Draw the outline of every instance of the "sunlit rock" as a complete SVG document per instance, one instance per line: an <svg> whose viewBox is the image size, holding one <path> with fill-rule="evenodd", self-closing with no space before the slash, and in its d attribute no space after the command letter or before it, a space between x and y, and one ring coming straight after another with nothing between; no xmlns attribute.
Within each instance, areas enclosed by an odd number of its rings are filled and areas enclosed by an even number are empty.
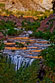
<svg viewBox="0 0 55 83"><path fill-rule="evenodd" d="M50 10L52 8L52 3L51 4L52 0L49 1L49 0L2 0L0 2L4 2L5 3L5 9L8 9L14 11L15 12L17 9L21 11L28 11L28 10L38 10L38 11L45 11L45 10ZM14 11L14 10L16 10Z"/></svg>

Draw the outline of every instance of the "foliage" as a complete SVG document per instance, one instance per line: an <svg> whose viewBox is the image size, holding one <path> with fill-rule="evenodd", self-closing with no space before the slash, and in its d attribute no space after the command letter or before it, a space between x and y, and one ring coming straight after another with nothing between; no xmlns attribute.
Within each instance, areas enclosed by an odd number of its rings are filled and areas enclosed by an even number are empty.
<svg viewBox="0 0 55 83"><path fill-rule="evenodd" d="M17 30L13 29L9 29L8 31L8 35L13 36L17 34Z"/></svg>
<svg viewBox="0 0 55 83"><path fill-rule="evenodd" d="M26 45L28 45L32 42L28 41L27 40Z"/></svg>
<svg viewBox="0 0 55 83"><path fill-rule="evenodd" d="M54 12L53 11L46 10L45 12L39 11L17 11L16 13L17 17L18 15L29 16L34 16L38 17L39 20L39 17L43 16L44 17L48 16L47 17L51 14Z"/></svg>
<svg viewBox="0 0 55 83"><path fill-rule="evenodd" d="M46 75L48 75L43 77L45 78L41 81L37 78L38 76L38 72L40 68L40 64L39 66L40 60L36 60L29 66L25 68L24 67L23 65L18 71L15 71L14 69L14 65L10 63L9 59L6 58L8 57L3 57L0 53L0 82L2 83L6 82L5 83L9 82L7 83L32 83L30 82L35 83L39 80L40 83L47 83L45 82L49 83L53 83L51 79L49 78L48 74L50 71L47 72L47 69L46 71Z"/></svg>
<svg viewBox="0 0 55 83"><path fill-rule="evenodd" d="M11 63L9 68L9 59L7 59L7 58L2 56L1 54L0 56L0 82L2 83L6 82L5 83L9 82L7 83L28 83L32 82L33 83L34 82L35 83L37 79L36 80L37 76L37 72L39 68L39 63L38 65L39 60L33 62L32 65L27 68L22 67L17 71L14 70L14 65L12 64Z"/></svg>
<svg viewBox="0 0 55 83"><path fill-rule="evenodd" d="M34 34L28 35L31 37L32 36L36 38L40 38L49 40L50 38L53 34L50 32L45 32L39 31L37 32L32 33Z"/></svg>
<svg viewBox="0 0 55 83"><path fill-rule="evenodd" d="M37 72L39 68L40 67L38 63L39 63L39 60L37 60L33 62L32 65L26 68L22 67L18 70L17 75L16 74L18 81L18 83L32 83L30 82L35 83L36 83L37 79L36 80L37 76Z"/></svg>
<svg viewBox="0 0 55 83"><path fill-rule="evenodd" d="M3 20L1 20L0 23L0 31L2 29L3 30L13 28L15 27L14 23L12 21L8 21L6 22Z"/></svg>
<svg viewBox="0 0 55 83"><path fill-rule="evenodd" d="M40 63L39 65L40 61L41 60L36 60L29 66L25 68L23 65L18 71L15 71L14 69L14 65L12 64L11 63L9 59L7 59L6 55L4 58L3 55L0 54L0 82L3 83L32 83L30 82L35 83L39 80L40 82L41 83L53 83L52 80L52 78L49 78L49 72L51 76L55 71L55 46L51 46L49 47L43 51L41 53L39 56L42 56L44 60L44 64L48 66L48 68L50 68L53 73L50 72L50 69L48 72L46 68L46 75L48 75L43 77L45 78L41 81L36 77L38 77L38 71L40 68ZM40 27L40 21L44 19L45 17L46 19L46 14L44 17L40 17L40 18L36 23L36 21L31 23L30 21L24 21L23 20L22 25L25 29L26 30L32 30L33 32L33 34L29 35L36 38L41 38L45 39L50 40L50 42L55 44L55 32L51 33L52 32L45 32L45 33L41 31L37 32L36 31L37 28ZM2 31L4 35L6 34L10 35L14 35L19 34L23 31L21 30L19 31L18 29L18 31L14 29L15 27L14 23L10 21L4 22L6 21L0 21L0 31ZM16 43L17 47L24 47L24 44L17 42ZM0 50L3 49L4 49L4 45L2 42L0 45ZM50 27L54 26L52 24L51 23ZM30 42L25 43L28 45ZM34 15L36 15L35 12ZM23 13L22 14L23 16Z"/></svg>
<svg viewBox="0 0 55 83"><path fill-rule="evenodd" d="M12 36L20 34L21 31L22 33L22 30L16 30L15 27L16 27L14 22L10 21L4 22L6 21L2 20L0 22L0 31L5 35L12 35Z"/></svg>
<svg viewBox="0 0 55 83"><path fill-rule="evenodd" d="M53 82L49 77L45 77L43 81L41 82L44 83L53 83Z"/></svg>
<svg viewBox="0 0 55 83"><path fill-rule="evenodd" d="M54 44L55 44L55 36L54 34L51 38L50 36L50 42Z"/></svg>
<svg viewBox="0 0 55 83"><path fill-rule="evenodd" d="M0 55L0 82L3 83L16 83L17 81L16 76L15 78L16 73L14 69L14 65L12 64L10 64L10 68L9 69L9 64L10 63L6 62L6 57L2 57L4 56L1 54ZM8 62L8 59L7 60Z"/></svg>
<svg viewBox="0 0 55 83"><path fill-rule="evenodd" d="M33 22L27 21L24 20L22 23L22 27L26 28L24 29L28 31L29 30L36 31L39 26L40 28L40 22L39 21L35 22L37 21Z"/></svg>
<svg viewBox="0 0 55 83"><path fill-rule="evenodd" d="M55 46L51 46L41 52L41 56L44 58L46 65L47 65L51 68L52 68L53 71L55 68Z"/></svg>
<svg viewBox="0 0 55 83"><path fill-rule="evenodd" d="M28 36L31 37L40 38L45 39L51 41L49 42L55 44L55 31L51 33L52 32L47 31L49 32L45 32L39 31L38 32L34 32Z"/></svg>
<svg viewBox="0 0 55 83"><path fill-rule="evenodd" d="M5 45L4 46L3 40L0 40L0 50L3 50Z"/></svg>
<svg viewBox="0 0 55 83"><path fill-rule="evenodd" d="M46 83L44 82L49 83L55 83L55 45L52 45L50 46L44 50L43 50L39 56L42 56L44 60L44 63L42 64L46 65L46 70L45 68L46 72L46 76L44 77L43 82L40 83Z"/></svg>
<svg viewBox="0 0 55 83"><path fill-rule="evenodd" d="M17 47L19 47L20 48L26 46L24 44L17 42L16 43Z"/></svg>

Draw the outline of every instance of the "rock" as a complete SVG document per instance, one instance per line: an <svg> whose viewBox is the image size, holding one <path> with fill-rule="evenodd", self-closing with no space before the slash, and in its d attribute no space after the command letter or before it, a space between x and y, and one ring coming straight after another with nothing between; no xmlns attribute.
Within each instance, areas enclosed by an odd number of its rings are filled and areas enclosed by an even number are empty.
<svg viewBox="0 0 55 83"><path fill-rule="evenodd" d="M0 40L4 38L4 34L3 36L2 32L0 32Z"/></svg>
<svg viewBox="0 0 55 83"><path fill-rule="evenodd" d="M34 32L32 31L28 31L28 34L32 34Z"/></svg>
<svg viewBox="0 0 55 83"><path fill-rule="evenodd" d="M48 1L50 0L1 0L0 2L6 3L5 4L5 9L8 9L14 12L14 13L18 10L23 11L34 10L43 11L48 10L52 8L52 2L51 4L52 0Z"/></svg>
<svg viewBox="0 0 55 83"><path fill-rule="evenodd" d="M42 21L40 27L38 28L38 31L43 31L44 32L44 31L48 31L48 28L50 32L53 32L55 30L55 14L50 15L50 16ZM51 26L51 28L49 29L51 22L49 20L53 20L53 26ZM49 22L49 24L47 24ZM54 19L54 20L53 19ZM44 27L44 28L43 28Z"/></svg>

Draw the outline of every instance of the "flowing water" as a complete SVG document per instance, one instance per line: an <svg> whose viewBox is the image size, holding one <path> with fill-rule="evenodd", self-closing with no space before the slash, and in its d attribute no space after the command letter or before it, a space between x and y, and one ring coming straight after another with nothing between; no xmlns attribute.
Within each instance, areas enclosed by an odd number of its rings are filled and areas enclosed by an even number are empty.
<svg viewBox="0 0 55 83"><path fill-rule="evenodd" d="M20 35L18 36L20 37L9 37L7 41L4 41L5 45L5 48L3 53L8 55L9 58L11 58L11 62L15 64L16 65L15 68L16 70L20 68L22 66L29 67L27 66L31 65L32 62L36 59L38 59L38 53L39 55L41 51L49 46L51 44L48 44L48 41L41 39L36 39L32 38L34 39L28 37L28 34L23 34L25 35L22 34ZM26 45L27 42L31 42L27 45L27 48L26 46L22 48L20 48L16 47L15 42L21 42L21 43Z"/></svg>

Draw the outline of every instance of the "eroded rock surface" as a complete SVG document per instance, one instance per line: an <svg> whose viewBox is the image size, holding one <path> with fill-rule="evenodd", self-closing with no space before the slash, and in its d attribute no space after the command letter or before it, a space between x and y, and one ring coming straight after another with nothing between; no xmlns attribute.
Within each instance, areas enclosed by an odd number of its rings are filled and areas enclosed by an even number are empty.
<svg viewBox="0 0 55 83"><path fill-rule="evenodd" d="M14 10L19 10L23 11L30 10L34 10L45 11L46 9L49 10L52 8L52 2L51 4L52 0L48 1L50 0L0 0L0 4L1 2L4 3L5 3L5 9Z"/></svg>

